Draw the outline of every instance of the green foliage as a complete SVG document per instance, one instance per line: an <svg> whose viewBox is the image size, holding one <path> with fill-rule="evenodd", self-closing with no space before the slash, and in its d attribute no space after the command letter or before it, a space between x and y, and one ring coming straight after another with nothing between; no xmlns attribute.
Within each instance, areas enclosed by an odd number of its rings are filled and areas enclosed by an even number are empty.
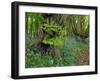
<svg viewBox="0 0 100 81"><path fill-rule="evenodd" d="M62 41L62 40L56 37L57 38L52 38L44 39L42 42L45 44L49 44L57 47L57 46L61 45Z"/></svg>
<svg viewBox="0 0 100 81"><path fill-rule="evenodd" d="M25 59L26 59L25 63L26 61L25 66L27 68L40 67L44 67L45 66L46 67L57 66L57 62L55 58L54 60L51 56L44 55L46 56L41 56L41 53L35 54L31 53L30 55L27 55Z"/></svg>
<svg viewBox="0 0 100 81"><path fill-rule="evenodd" d="M89 16L85 15L57 15L57 16L52 14L52 15L45 14L39 13L35 13L27 12L26 15L26 19L25 17L26 23L26 28L25 33L26 35L25 40L26 50L30 49L30 48L33 49L26 52L25 61L25 66L26 68L41 67L50 67L55 66L53 67L60 66L68 66L77 65L76 62L79 57L83 52L88 51L89 51ZM59 53L61 55L61 59L58 58L56 54L59 52ZM83 39L85 36L84 41L80 40L76 40L78 39L76 38ZM54 48L57 48L58 51L57 52ZM86 38L88 38L88 42L85 41L87 41ZM35 46L36 47L31 47L31 46ZM53 53L56 51L57 53ZM28 46L29 48L27 48Z"/></svg>
<svg viewBox="0 0 100 81"><path fill-rule="evenodd" d="M44 24L42 28L44 31L48 32L48 33L53 31L54 32L58 32L58 34L61 29L61 27L53 24Z"/></svg>
<svg viewBox="0 0 100 81"><path fill-rule="evenodd" d="M80 35L82 37L83 36L87 36L88 38L89 34L89 16L80 16L76 15L78 16L71 16L72 27L74 32L76 35Z"/></svg>
<svg viewBox="0 0 100 81"><path fill-rule="evenodd" d="M31 46L33 42L33 40L26 40L26 42L25 42L27 47Z"/></svg>
<svg viewBox="0 0 100 81"><path fill-rule="evenodd" d="M45 37L43 41L41 41L45 44L49 44L55 46L56 46L61 43L61 40L60 40L58 35L60 34L61 28L62 27L51 24L44 24L44 26L42 28L43 30L51 35L54 35L53 37ZM53 34L53 31L55 33L56 35ZM57 33L58 34L56 34L56 33Z"/></svg>
<svg viewBox="0 0 100 81"><path fill-rule="evenodd" d="M37 34L39 28L42 26L43 20L42 14L36 13L28 13L30 12L26 13L26 33L32 36Z"/></svg>
<svg viewBox="0 0 100 81"><path fill-rule="evenodd" d="M64 38L62 41L62 44L59 45L59 48L62 53L64 56L65 57L67 58L65 59L69 66L70 65L75 65L76 61L78 57L81 53L83 51L85 51L89 49L88 44L86 44L80 41L76 41L75 38L71 37L66 37L68 38Z"/></svg>
<svg viewBox="0 0 100 81"><path fill-rule="evenodd" d="M60 66L69 66L76 65L76 60L77 60L79 55L83 52L87 50L89 50L88 44L82 43L84 42L77 41L73 38L72 37L68 37L62 40L62 44L59 45L59 48L61 52L63 57L62 58L60 61L61 65L58 66ZM29 52L28 54L27 52L25 59L26 57L26 62L25 60L26 64L26 68L40 67L44 67L45 66L46 67L57 66L59 65L57 63L59 62L55 59L57 58L52 58L52 56L50 55L43 55L39 52L35 53L33 52Z"/></svg>
<svg viewBox="0 0 100 81"><path fill-rule="evenodd" d="M82 23L83 30L85 33L89 31L89 16L83 16L85 17L81 17L83 18Z"/></svg>

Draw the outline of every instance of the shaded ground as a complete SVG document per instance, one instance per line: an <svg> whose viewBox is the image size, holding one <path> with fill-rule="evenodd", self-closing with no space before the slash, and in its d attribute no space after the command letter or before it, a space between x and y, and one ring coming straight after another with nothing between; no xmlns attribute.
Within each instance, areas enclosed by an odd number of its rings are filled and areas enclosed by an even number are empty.
<svg viewBox="0 0 100 81"><path fill-rule="evenodd" d="M89 65L89 52L88 51L84 51L84 52L80 54L78 59L77 60L76 64L79 65Z"/></svg>
<svg viewBox="0 0 100 81"><path fill-rule="evenodd" d="M61 43L58 47L60 51L61 59L59 59L59 57L55 55L55 54L53 51L52 53L47 50L47 47L45 47L45 51L43 48L42 50L40 46L39 48L39 44L38 46L37 44L38 48L34 47L35 48L31 47L32 48L26 48L27 50L25 57L25 68L41 67L56 67L60 66L58 67L63 66L78 66L85 65L89 65L89 44L88 42L84 42L77 40L73 37L68 37L59 41L61 41ZM57 55L58 53L56 51ZM43 44L42 48L43 46L44 46Z"/></svg>

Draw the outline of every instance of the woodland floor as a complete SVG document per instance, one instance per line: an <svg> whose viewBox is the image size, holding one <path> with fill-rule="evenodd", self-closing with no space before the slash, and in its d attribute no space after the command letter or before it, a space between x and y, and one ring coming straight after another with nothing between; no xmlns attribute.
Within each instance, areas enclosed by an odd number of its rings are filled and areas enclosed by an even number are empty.
<svg viewBox="0 0 100 81"><path fill-rule="evenodd" d="M79 57L76 62L77 65L89 65L89 53L90 52L87 51L83 52L83 53L79 55Z"/></svg>
<svg viewBox="0 0 100 81"><path fill-rule="evenodd" d="M73 38L67 38L66 41L66 45L65 43L60 46L60 48L59 48L62 53L61 54L61 58L62 58L61 60L57 60L57 58L56 58L49 54L50 55L42 54L39 50L39 53L36 49L36 53L34 50L34 52L31 50L30 49L27 53L26 51L25 62L25 66L26 68L41 67L56 67L60 66L58 67L63 66L78 66L85 65L89 65L89 44L87 43L81 42L83 41L78 41ZM34 49L36 48L31 48Z"/></svg>

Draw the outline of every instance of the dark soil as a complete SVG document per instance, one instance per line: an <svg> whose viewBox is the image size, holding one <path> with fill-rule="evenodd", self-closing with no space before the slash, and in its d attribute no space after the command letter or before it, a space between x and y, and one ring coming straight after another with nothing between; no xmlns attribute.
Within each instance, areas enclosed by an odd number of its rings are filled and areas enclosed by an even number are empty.
<svg viewBox="0 0 100 81"><path fill-rule="evenodd" d="M89 65L89 51L84 51L86 52L81 53L78 58L76 62L77 65Z"/></svg>

